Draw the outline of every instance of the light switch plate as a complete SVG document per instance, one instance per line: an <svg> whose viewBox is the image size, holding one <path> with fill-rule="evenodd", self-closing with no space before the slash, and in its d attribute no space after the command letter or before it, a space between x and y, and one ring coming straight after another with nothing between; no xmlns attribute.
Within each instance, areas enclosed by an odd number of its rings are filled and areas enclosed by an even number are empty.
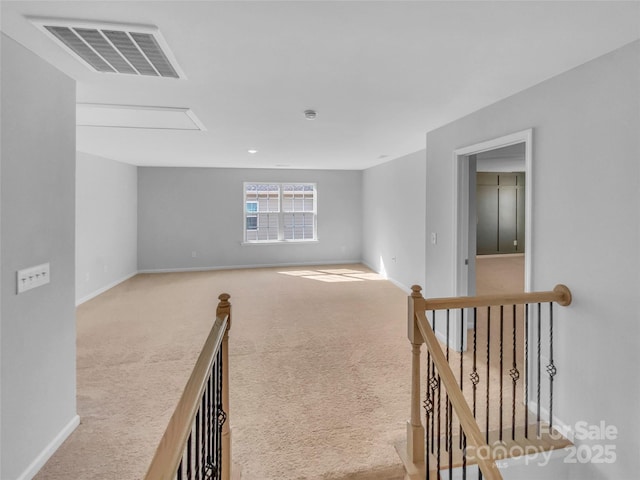
<svg viewBox="0 0 640 480"><path fill-rule="evenodd" d="M17 293L19 294L31 289L50 283L50 264L48 263L43 264L17 271Z"/></svg>

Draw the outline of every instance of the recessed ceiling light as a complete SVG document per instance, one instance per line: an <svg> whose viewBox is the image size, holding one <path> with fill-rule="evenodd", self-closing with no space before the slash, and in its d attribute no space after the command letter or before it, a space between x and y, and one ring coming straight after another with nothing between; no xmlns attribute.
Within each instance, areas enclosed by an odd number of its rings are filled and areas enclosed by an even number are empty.
<svg viewBox="0 0 640 480"><path fill-rule="evenodd" d="M304 115L306 119L311 120L312 120L316 119L317 115L317 113L315 110L309 109L304 111Z"/></svg>
<svg viewBox="0 0 640 480"><path fill-rule="evenodd" d="M257 153L258 151L254 149L250 149L249 148L248 153L253 154Z"/></svg>

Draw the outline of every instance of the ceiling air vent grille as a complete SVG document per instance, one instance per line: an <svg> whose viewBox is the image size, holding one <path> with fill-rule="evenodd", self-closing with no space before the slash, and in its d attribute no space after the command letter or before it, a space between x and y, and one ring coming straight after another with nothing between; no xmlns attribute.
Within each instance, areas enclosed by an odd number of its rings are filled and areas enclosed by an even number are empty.
<svg viewBox="0 0 640 480"><path fill-rule="evenodd" d="M133 26L100 24L85 22L31 18L32 22L59 42L70 52L93 70L99 72L174 78L186 78L178 66L166 43L157 28L148 26Z"/></svg>

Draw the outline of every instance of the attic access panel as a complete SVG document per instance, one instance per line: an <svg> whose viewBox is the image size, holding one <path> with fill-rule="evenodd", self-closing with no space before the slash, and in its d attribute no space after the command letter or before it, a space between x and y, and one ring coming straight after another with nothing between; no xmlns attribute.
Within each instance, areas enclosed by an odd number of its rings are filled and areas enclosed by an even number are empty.
<svg viewBox="0 0 640 480"><path fill-rule="evenodd" d="M30 18L31 22L78 60L93 71L103 73L123 74L170 78L186 78L164 38L156 26L115 24L48 18Z"/></svg>

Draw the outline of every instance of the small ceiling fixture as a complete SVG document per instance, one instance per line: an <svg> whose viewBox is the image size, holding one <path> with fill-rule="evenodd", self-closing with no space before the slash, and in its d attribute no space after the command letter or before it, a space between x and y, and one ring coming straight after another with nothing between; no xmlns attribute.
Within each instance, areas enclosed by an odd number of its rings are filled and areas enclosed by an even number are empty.
<svg viewBox="0 0 640 480"><path fill-rule="evenodd" d="M29 17L30 21L82 63L95 72L174 78L185 78L166 42L157 27L145 25L127 25L49 18Z"/></svg>
<svg viewBox="0 0 640 480"><path fill-rule="evenodd" d="M249 148L248 153L253 154L257 153L258 151L255 149L250 149Z"/></svg>
<svg viewBox="0 0 640 480"><path fill-rule="evenodd" d="M317 116L317 112L316 111L311 109L308 109L304 111L304 115L306 119L310 120L314 120Z"/></svg>

